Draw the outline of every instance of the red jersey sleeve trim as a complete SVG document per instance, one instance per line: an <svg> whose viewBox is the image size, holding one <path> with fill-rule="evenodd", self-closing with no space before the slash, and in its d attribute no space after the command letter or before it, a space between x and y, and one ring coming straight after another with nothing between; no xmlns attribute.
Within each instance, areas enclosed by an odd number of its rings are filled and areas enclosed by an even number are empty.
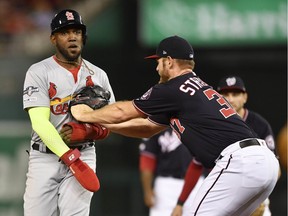
<svg viewBox="0 0 288 216"><path fill-rule="evenodd" d="M157 161L155 157L153 157L149 154L150 155L146 154L141 154L140 156L139 167L140 171L149 170L153 172L155 172L156 168Z"/></svg>

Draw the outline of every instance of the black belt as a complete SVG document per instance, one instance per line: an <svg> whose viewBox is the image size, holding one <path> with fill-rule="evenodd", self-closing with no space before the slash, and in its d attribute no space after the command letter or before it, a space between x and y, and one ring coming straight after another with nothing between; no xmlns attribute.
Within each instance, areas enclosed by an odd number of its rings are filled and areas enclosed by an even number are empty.
<svg viewBox="0 0 288 216"><path fill-rule="evenodd" d="M35 150L39 151L45 153L54 154L46 145L46 150L42 150L40 151L40 144L36 143L33 143L32 145L32 149ZM69 147L72 149L76 149L76 148L80 151L88 147L90 147L94 145L94 143L90 143L88 144L77 146L70 147L72 146Z"/></svg>
<svg viewBox="0 0 288 216"><path fill-rule="evenodd" d="M251 138L253 139L243 140L245 141L240 141L239 144L240 148L243 148L256 145L260 146L260 144L257 139L255 139ZM215 162L222 159L224 156L220 154L216 160L215 161Z"/></svg>
<svg viewBox="0 0 288 216"><path fill-rule="evenodd" d="M239 146L242 148L243 148L255 145L260 145L260 143L256 140L258 139L249 139L247 140L246 140L239 142Z"/></svg>

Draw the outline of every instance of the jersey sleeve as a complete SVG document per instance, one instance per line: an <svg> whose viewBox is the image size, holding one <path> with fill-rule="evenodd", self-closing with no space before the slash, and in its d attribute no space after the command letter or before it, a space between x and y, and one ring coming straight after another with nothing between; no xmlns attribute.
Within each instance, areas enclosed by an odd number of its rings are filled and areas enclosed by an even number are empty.
<svg viewBox="0 0 288 216"><path fill-rule="evenodd" d="M175 112L176 114L177 106L177 97L173 96L171 92L173 92L170 88L166 88L165 84L158 84L151 88L139 98L133 100L133 103L136 108L143 113L148 116L157 115L163 115L163 113L169 113L169 116L165 116L169 119Z"/></svg>
<svg viewBox="0 0 288 216"><path fill-rule="evenodd" d="M148 117L148 120L156 124L164 126L169 126L170 122L170 120L167 116L161 115L154 115L156 116L152 116Z"/></svg>
<svg viewBox="0 0 288 216"><path fill-rule="evenodd" d="M41 73L41 70L35 66L32 65L27 71L24 83L23 98L23 108L25 109L31 107L50 107L50 101L48 93L48 88L45 79L46 79L44 73Z"/></svg>
<svg viewBox="0 0 288 216"><path fill-rule="evenodd" d="M249 113L246 121L249 126L253 129L260 139L261 139L265 140L270 150L274 151L275 153L275 141L273 132L271 126L267 120L264 117L257 113L249 110Z"/></svg>

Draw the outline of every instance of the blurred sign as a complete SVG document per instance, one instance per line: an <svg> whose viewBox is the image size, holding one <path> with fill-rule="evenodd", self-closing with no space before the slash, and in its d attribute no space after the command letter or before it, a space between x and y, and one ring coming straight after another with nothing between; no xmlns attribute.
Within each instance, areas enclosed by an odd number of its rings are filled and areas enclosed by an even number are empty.
<svg viewBox="0 0 288 216"><path fill-rule="evenodd" d="M28 153L25 151L30 149L30 134L26 133L30 127L26 127L28 124L21 122L0 122L0 189L0 215L11 216L19 216L23 215L23 198L24 190L26 179L26 175L28 163ZM23 125L23 128L18 127ZM5 126L5 130L1 130L4 128Z"/></svg>
<svg viewBox="0 0 288 216"><path fill-rule="evenodd" d="M190 41L193 45L207 46L228 45L256 45L282 44L286 44L287 40L287 0L258 0L254 1L248 0L228 1L220 0L216 1L206 0L144 0L140 1L139 34L140 41L145 45L156 45L164 38L173 35L178 35L183 37Z"/></svg>

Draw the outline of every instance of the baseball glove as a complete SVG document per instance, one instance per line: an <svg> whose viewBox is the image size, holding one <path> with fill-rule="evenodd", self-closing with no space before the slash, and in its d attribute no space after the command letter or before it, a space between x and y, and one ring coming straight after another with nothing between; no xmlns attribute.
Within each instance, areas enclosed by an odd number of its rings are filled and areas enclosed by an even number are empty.
<svg viewBox="0 0 288 216"><path fill-rule="evenodd" d="M101 86L96 85L94 86L88 86L81 89L80 90L73 98L70 103L69 108L72 106L79 104L85 104L89 106L91 108L95 110L96 109L98 109L108 104L111 95L109 91L108 90L104 90Z"/></svg>

